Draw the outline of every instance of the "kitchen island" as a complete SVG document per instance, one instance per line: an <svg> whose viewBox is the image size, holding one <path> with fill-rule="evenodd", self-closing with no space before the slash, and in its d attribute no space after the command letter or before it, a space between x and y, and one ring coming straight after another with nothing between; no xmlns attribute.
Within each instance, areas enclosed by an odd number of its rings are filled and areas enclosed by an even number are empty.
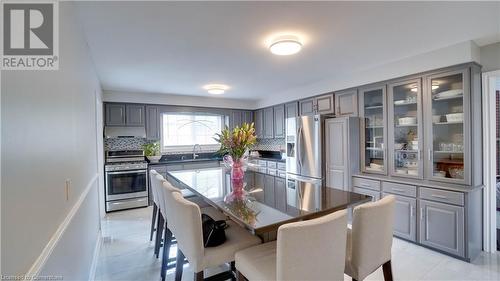
<svg viewBox="0 0 500 281"><path fill-rule="evenodd" d="M246 195L244 200L237 200L229 203L225 201L225 197L231 192L231 181L229 171L224 167L215 167L192 170L167 171L167 180L179 188L186 188L201 197L209 204L223 212L233 220L253 233L258 235L270 232L276 231L280 225L291 222L315 218L360 204L371 201L370 196L324 187L318 188L312 185L296 187L293 180L289 179L283 190L274 189L270 192L252 180L258 172L247 171L245 175L245 187ZM284 202L284 208L279 206L280 202Z"/></svg>

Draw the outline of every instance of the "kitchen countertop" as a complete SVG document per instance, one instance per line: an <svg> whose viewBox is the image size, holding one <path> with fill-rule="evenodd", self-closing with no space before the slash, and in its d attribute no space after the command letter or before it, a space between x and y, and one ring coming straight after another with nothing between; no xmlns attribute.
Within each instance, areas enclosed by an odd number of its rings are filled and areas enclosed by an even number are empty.
<svg viewBox="0 0 500 281"><path fill-rule="evenodd" d="M222 167L191 170L167 171L167 179L177 186L187 188L203 198L208 203L222 211L254 233L259 234L275 230L281 225L289 222L318 217L365 202L372 201L370 196L335 189L327 187L316 187L309 185L300 185L292 189L287 188L282 193L285 197L275 198L276 202L282 202L284 206L278 207L278 203L271 204L265 201L263 187L255 186L245 182L245 190L247 194L244 200L239 200L227 203L224 198L231 191L232 185L228 170ZM254 173L247 170L246 174Z"/></svg>
<svg viewBox="0 0 500 281"><path fill-rule="evenodd" d="M179 160L175 160L154 162L150 162L147 164L151 166L164 165L190 163L208 162L217 161L222 161L222 158L199 158L195 159L191 159Z"/></svg>

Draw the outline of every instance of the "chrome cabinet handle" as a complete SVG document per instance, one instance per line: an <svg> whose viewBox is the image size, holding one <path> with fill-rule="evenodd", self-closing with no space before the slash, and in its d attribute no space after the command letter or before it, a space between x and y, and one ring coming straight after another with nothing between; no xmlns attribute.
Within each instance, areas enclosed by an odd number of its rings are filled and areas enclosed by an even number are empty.
<svg viewBox="0 0 500 281"><path fill-rule="evenodd" d="M396 188L392 188L393 191L400 192L404 193L405 191L402 189Z"/></svg>
<svg viewBox="0 0 500 281"><path fill-rule="evenodd" d="M411 207L410 210L410 216L413 217L414 217L414 207Z"/></svg>
<svg viewBox="0 0 500 281"><path fill-rule="evenodd" d="M432 151L430 148L428 151L428 160L431 161L432 159Z"/></svg>
<svg viewBox="0 0 500 281"><path fill-rule="evenodd" d="M420 208L420 220L423 220L424 212L423 213L423 208Z"/></svg>

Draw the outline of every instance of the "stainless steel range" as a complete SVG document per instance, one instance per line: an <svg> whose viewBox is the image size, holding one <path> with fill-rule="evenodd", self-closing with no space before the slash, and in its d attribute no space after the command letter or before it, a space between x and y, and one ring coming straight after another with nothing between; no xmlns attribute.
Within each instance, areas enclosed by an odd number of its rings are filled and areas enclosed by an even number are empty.
<svg viewBox="0 0 500 281"><path fill-rule="evenodd" d="M106 184L106 190L105 194L106 202L106 212L148 206L148 191L147 168L147 163L144 158L143 150L122 150L120 151L106 151L106 158L105 172Z"/></svg>

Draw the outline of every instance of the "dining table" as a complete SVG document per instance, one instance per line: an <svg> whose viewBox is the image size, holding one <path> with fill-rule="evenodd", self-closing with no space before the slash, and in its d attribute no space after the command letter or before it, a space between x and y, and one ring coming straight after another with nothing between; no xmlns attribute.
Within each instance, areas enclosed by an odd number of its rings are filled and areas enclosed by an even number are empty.
<svg viewBox="0 0 500 281"><path fill-rule="evenodd" d="M186 170L167 171L167 180L176 187L188 189L201 198L208 204L223 212L226 216L252 233L261 237L265 234L276 232L281 225L293 222L311 219L326 215L337 211L351 208L356 205L371 201L372 197L365 195L333 188L323 185L293 185L293 179L282 179L286 183L283 190L271 192L265 190L265 185L254 180L258 176L256 171L246 170L244 180L244 196L238 200L228 200L228 196L232 191L232 183L230 169L223 166L219 167ZM283 204L277 204L277 200L283 202ZM265 198L270 195L274 198Z"/></svg>

